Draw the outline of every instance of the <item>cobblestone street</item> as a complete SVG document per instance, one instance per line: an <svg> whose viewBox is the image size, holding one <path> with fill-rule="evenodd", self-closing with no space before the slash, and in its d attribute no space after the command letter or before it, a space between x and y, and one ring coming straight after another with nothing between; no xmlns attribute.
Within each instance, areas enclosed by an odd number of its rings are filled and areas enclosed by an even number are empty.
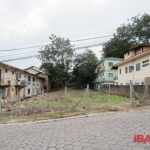
<svg viewBox="0 0 150 150"><path fill-rule="evenodd" d="M145 135L150 134L150 110L138 110L134 111L124 112L109 113L92 116L79 118L79 117L71 119L64 119L55 121L51 121L40 123L27 124L9 125L0 125L0 149L3 150L63 150L150 150L150 143L142 144L144 143L134 143L133 138L134 134L141 134Z"/></svg>

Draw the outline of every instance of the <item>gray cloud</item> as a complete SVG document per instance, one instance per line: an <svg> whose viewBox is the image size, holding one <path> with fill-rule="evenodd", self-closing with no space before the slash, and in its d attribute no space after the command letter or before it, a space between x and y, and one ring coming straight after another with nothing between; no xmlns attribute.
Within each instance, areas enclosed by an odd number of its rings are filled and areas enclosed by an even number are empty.
<svg viewBox="0 0 150 150"><path fill-rule="evenodd" d="M149 4L150 6L150 1L148 0L143 1L139 0L103 0L43 0L21 0L0 0L0 42L0 50L5 49L10 49L24 47L40 45L47 44L49 43L49 38L50 34L55 34L66 38L68 37L72 40L80 39L99 36L108 35L112 34L119 25L128 21L126 20L138 14L150 13ZM14 65L21 68L25 68L34 65L39 66L40 64L39 59L33 58L35 59L31 59L23 60L19 61L9 62L9 64ZM37 48L31 49L1 53L1 56L17 54L35 51L40 50ZM90 48L99 56L99 50L101 50L101 46L94 48ZM96 42L105 42L108 38L96 40ZM91 42L87 41L83 43L75 43L78 45L90 43ZM78 53L83 51L83 50L76 52ZM95 43L95 40L91 41ZM4 57L9 59L10 57Z"/></svg>

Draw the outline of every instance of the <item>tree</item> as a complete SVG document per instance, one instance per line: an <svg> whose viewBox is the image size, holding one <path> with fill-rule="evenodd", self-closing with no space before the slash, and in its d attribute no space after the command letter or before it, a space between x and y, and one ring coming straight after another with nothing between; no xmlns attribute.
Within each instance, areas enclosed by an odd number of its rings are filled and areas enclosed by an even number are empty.
<svg viewBox="0 0 150 150"><path fill-rule="evenodd" d="M69 71L72 60L73 55L73 51L72 47L74 47L70 44L70 40L69 39L65 39L60 37L56 37L56 36L52 34L49 38L51 40L51 44L47 45L44 47L39 51L40 55L38 58L41 60L42 60L42 64L40 68L43 69L48 72L52 76L53 80L57 82L57 85L59 82L62 86L68 79L69 75L68 76L68 71Z"/></svg>
<svg viewBox="0 0 150 150"><path fill-rule="evenodd" d="M124 51L129 49L133 46L137 44L143 43L149 43L150 37L150 16L149 14L145 14L141 16L139 15L136 16L129 19L130 24L129 22L126 26L126 24L124 24L120 27L117 28L117 30L116 34L113 34L113 38L110 39L110 40L103 44L103 47L104 57L119 57L123 58L124 56Z"/></svg>
<svg viewBox="0 0 150 150"><path fill-rule="evenodd" d="M76 83L84 85L85 84L89 83L91 85L93 81L95 68L96 68L96 63L97 65L98 60L95 54L91 50L87 49L86 51L81 54L77 54L75 57L74 62L73 75L75 75L76 81Z"/></svg>

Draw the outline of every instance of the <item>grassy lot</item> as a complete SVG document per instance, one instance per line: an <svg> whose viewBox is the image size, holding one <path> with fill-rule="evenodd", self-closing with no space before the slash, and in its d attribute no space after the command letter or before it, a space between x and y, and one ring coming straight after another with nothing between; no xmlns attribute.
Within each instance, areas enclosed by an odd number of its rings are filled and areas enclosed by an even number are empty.
<svg viewBox="0 0 150 150"><path fill-rule="evenodd" d="M29 99L22 101L21 112L21 116L18 116L18 103L17 103L12 106L11 107L11 111L3 112L0 118L0 123L6 123L23 122L30 121L43 120L52 118L52 119L65 117L72 116L87 114L92 113L97 113L109 111L114 111L123 110L127 108L129 104L129 99L126 98L113 95L108 96L110 95L104 94L99 92L91 91L87 93L83 90L67 89L67 94L65 97L64 89L61 90L48 93L45 93L44 98L44 103L42 103L42 96L40 95L35 96ZM42 113L42 104L44 107L44 113ZM65 99L66 96L66 101Z"/></svg>

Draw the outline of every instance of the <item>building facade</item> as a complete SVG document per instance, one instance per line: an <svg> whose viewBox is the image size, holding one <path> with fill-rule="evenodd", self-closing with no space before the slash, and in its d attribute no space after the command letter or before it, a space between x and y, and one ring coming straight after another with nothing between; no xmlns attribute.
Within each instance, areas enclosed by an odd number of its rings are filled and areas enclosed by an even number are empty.
<svg viewBox="0 0 150 150"><path fill-rule="evenodd" d="M41 72L39 68L35 66L32 66L26 69L25 70L30 73L37 76L37 77L42 78L44 90L50 91L51 87L51 84L52 80L50 75L46 73Z"/></svg>
<svg viewBox="0 0 150 150"><path fill-rule="evenodd" d="M113 65L122 61L124 59L119 58L111 57L109 58L104 58L100 60L95 71L95 75L96 77L94 81L94 88L95 90L99 90L101 86L101 85L108 84L114 84L114 80L118 77L118 71L114 69L111 69Z"/></svg>
<svg viewBox="0 0 150 150"><path fill-rule="evenodd" d="M43 86L44 80L43 82L43 78L40 77L30 73L26 71L10 65L0 62L0 102L2 103L4 101L6 105L11 100L18 100L20 96L20 99L22 99L33 96L34 95L41 94Z"/></svg>
<svg viewBox="0 0 150 150"><path fill-rule="evenodd" d="M118 69L118 78L115 82L120 85L129 85L131 79L134 85L141 85L145 84L144 82L145 78L146 78L150 77L150 71L149 73L150 67L150 44L140 44L136 46L135 46L132 48L126 51L125 50L124 57L124 61L121 62L113 66L114 69Z"/></svg>

